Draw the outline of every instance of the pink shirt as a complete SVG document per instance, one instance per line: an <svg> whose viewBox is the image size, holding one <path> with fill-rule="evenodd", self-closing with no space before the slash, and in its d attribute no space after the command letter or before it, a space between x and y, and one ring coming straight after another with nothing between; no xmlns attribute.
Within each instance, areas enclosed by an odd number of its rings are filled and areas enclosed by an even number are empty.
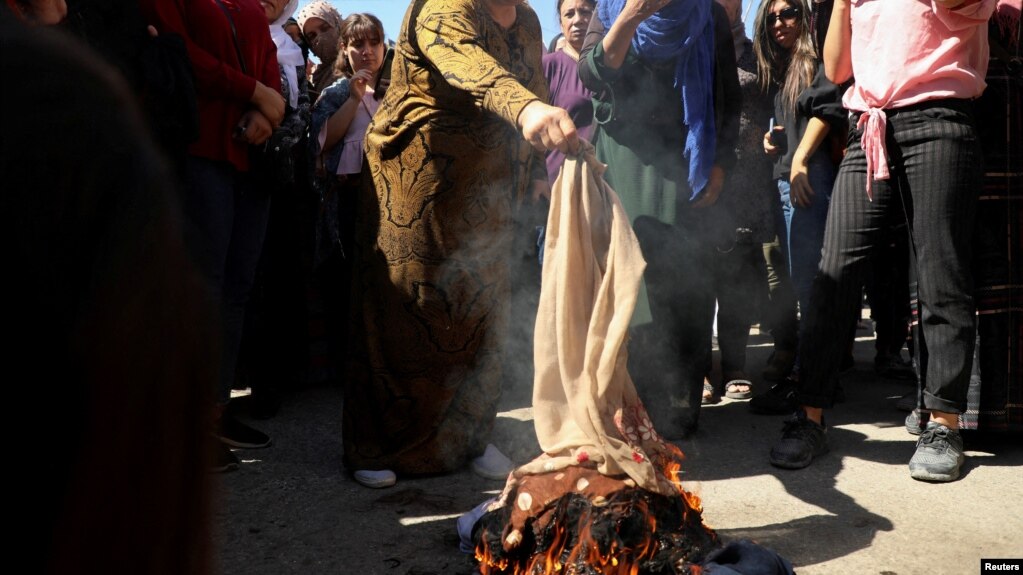
<svg viewBox="0 0 1023 575"><path fill-rule="evenodd" d="M864 112L858 124L864 130L861 143L867 156L868 170L877 179L887 179L889 175L884 145L886 118L884 111L934 99L955 98L969 99L979 97L984 90L989 54L986 24L998 0L969 1L954 9L943 8L932 0L851 0L851 59L855 84L844 94L843 103L847 109ZM870 196L871 179L867 177L867 191Z"/></svg>
<svg viewBox="0 0 1023 575"><path fill-rule="evenodd" d="M374 91L368 87L349 125L348 130L342 139L337 145L343 146L336 170L337 175L361 174L364 156L363 143L364 137L369 125L379 106L379 101L374 98ZM324 123L317 136L321 151L326 142L328 121Z"/></svg>

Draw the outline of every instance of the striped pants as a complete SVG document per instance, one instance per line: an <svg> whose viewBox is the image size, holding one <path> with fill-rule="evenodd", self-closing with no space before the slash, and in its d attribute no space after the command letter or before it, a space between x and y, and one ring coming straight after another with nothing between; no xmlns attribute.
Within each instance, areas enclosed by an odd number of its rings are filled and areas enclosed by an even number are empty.
<svg viewBox="0 0 1023 575"><path fill-rule="evenodd" d="M976 205L982 182L982 159L969 100L937 100L887 111L886 143L891 178L872 181L873 202L865 194L867 170L856 117L851 117L848 150L836 178L818 273L814 280L807 330L801 344L799 404L822 408L832 407L839 366L855 316L848 312L859 304L867 261L880 244L888 227L908 220L911 237L911 276L917 279L919 302L919 365L924 384L924 408L959 414L965 410L975 337L974 302L970 269L971 235Z"/></svg>

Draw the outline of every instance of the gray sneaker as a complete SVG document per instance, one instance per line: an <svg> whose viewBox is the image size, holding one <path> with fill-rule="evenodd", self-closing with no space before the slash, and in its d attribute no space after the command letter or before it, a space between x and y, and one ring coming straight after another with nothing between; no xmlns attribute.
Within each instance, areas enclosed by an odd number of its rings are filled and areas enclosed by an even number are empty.
<svg viewBox="0 0 1023 575"><path fill-rule="evenodd" d="M905 428L908 433L918 436L921 434L922 430L920 423L922 415L924 419L924 426L925 428L930 416L929 411L923 411L919 409L913 409L905 419Z"/></svg>
<svg viewBox="0 0 1023 575"><path fill-rule="evenodd" d="M770 463L775 466L790 469L800 469L808 466L814 458L827 452L828 448L825 426L819 425L808 419L802 409L798 409L784 424L782 437L772 448L770 454Z"/></svg>
<svg viewBox="0 0 1023 575"><path fill-rule="evenodd" d="M960 468L965 459L962 436L958 430L953 430L932 420L920 435L915 452L909 463L910 474L912 478L919 480L941 482L955 481L959 476Z"/></svg>

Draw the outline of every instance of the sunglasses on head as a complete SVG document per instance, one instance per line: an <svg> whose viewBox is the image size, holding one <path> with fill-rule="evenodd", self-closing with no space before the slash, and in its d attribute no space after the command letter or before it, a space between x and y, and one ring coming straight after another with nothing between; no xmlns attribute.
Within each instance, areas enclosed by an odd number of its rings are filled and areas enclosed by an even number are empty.
<svg viewBox="0 0 1023 575"><path fill-rule="evenodd" d="M779 19L785 22L792 22L799 18L800 10L798 7L789 7L782 10L778 14L770 13L768 14L766 19L768 27L773 27Z"/></svg>

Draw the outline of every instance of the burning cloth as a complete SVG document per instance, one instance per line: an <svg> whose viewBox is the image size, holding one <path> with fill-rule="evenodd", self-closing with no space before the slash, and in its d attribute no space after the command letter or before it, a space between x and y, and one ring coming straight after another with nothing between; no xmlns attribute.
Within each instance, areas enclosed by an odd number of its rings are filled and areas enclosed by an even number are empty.
<svg viewBox="0 0 1023 575"><path fill-rule="evenodd" d="M590 146L586 145L578 157L568 157L554 187L547 231L534 354L536 369L533 398L535 429L544 454L512 472L504 491L475 525L472 536L482 573L694 573L688 567L718 546L715 534L703 525L699 498L681 489L676 476L683 455L677 447L662 440L655 431L627 370L627 335L645 264L628 218L616 194L600 177L606 167L597 161Z"/></svg>

